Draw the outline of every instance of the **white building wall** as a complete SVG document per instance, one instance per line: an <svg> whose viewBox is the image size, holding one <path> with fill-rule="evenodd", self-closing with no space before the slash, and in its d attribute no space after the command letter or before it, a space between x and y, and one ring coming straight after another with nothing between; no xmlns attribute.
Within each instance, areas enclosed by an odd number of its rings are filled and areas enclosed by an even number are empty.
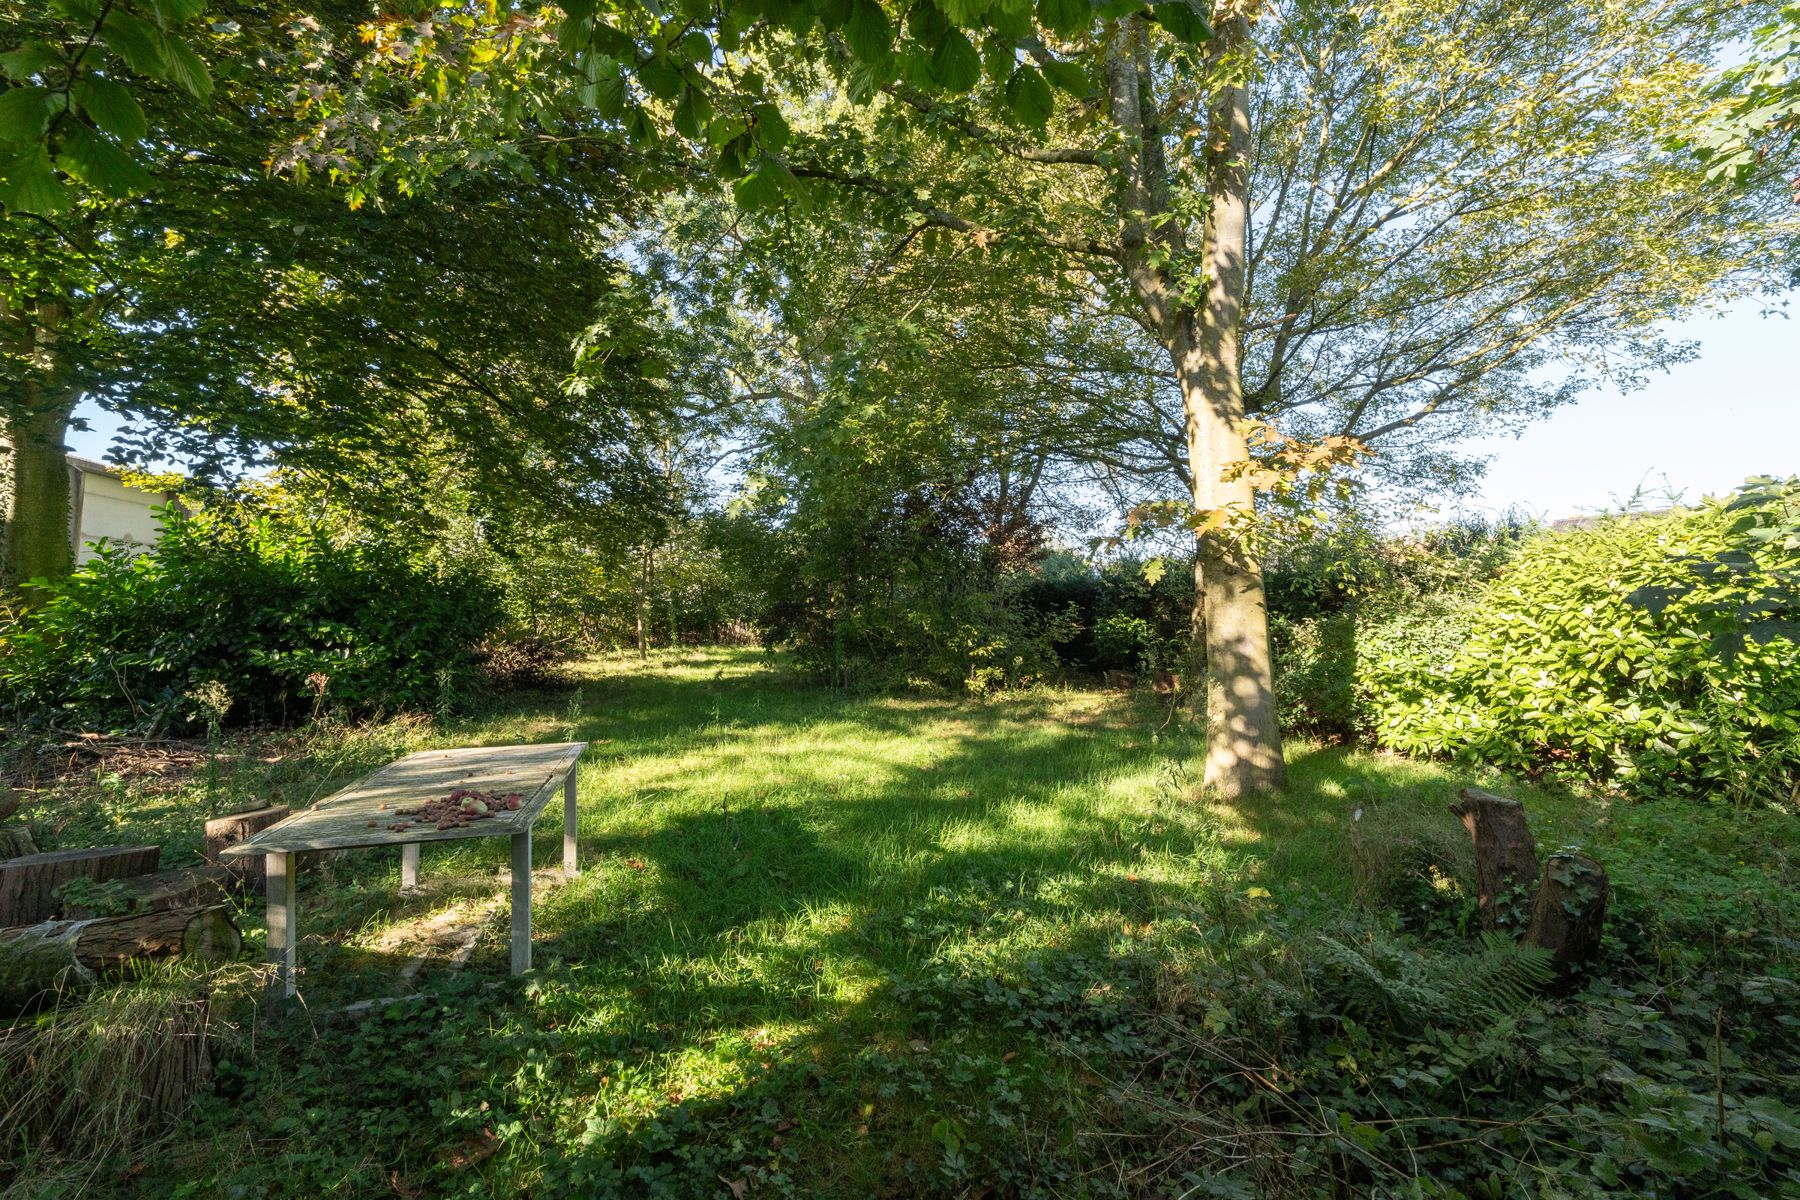
<svg viewBox="0 0 1800 1200"><path fill-rule="evenodd" d="M76 543L76 562L85 563L94 557L93 542L101 539L138 550L149 549L161 535L161 524L154 510L170 502L167 494L128 487L104 466L71 456L72 496L73 514L79 522Z"/></svg>

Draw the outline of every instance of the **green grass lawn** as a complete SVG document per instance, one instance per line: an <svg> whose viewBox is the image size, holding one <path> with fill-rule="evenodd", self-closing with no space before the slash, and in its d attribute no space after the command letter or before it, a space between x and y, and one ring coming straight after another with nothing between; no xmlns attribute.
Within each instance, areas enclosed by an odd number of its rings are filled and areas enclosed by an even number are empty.
<svg viewBox="0 0 1800 1200"><path fill-rule="evenodd" d="M187 823L249 794L301 804L399 752L427 745L581 739L581 876L562 884L549 814L541 827L534 977L522 985L505 980L505 842L499 838L426 849L422 894L400 897L395 852L351 852L315 864L301 876L301 1012L275 1031L243 1016L211 1096L129 1184L146 1195L1136 1195L1154 1166L1121 1093L1144 1061L1143 1030L1166 1016L1225 1031L1252 1019L1229 993L1197 991L1196 976L1216 967L1279 979L1292 941L1365 909L1460 938L1465 835L1444 807L1469 782L1501 786L1527 803L1542 844L1586 843L1618 870L1630 858L1657 879L1645 821L1595 800L1344 749L1290 746L1292 785L1285 796L1228 806L1195 800L1196 742L1154 699L1054 689L996 700L844 695L806 685L755 652L711 650L587 665L574 696L525 697L496 714L436 730L415 721L312 737L162 791L121 781L90 783L61 837L164 835L180 855ZM1745 842L1700 840L1696 905L1767 879L1794 847L1778 839L1741 863ZM438 951L410 981L400 978L433 918L485 922L468 971L449 973ZM420 988L437 999L397 1004L349 1026L324 1019L335 1004ZM246 935L260 947L260 906L245 912Z"/></svg>

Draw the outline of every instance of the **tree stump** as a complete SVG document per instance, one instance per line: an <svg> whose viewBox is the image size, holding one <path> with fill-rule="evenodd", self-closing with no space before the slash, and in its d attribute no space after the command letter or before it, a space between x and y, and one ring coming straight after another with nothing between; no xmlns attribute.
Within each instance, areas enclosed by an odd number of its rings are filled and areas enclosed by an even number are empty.
<svg viewBox="0 0 1800 1200"><path fill-rule="evenodd" d="M155 846L71 850L29 855L0 862L0 927L26 925L52 918L60 912L61 903L54 893L59 886L78 877L102 882L156 872L161 850Z"/></svg>
<svg viewBox="0 0 1800 1200"><path fill-rule="evenodd" d="M208 820L205 826L204 858L207 863L224 866L237 885L254 894L264 894L266 886L265 860L260 854L228 859L220 858L223 851L247 840L257 832L286 818L291 812L287 805L276 805L232 814Z"/></svg>
<svg viewBox="0 0 1800 1200"><path fill-rule="evenodd" d="M37 850L28 826L21 824L0 825L0 861L37 854Z"/></svg>
<svg viewBox="0 0 1800 1200"><path fill-rule="evenodd" d="M1463 821L1474 843L1480 904L1486 929L1510 928L1522 942L1549 951L1560 980L1567 982L1575 968L1593 959L1599 952L1610 880L1599 863L1586 855L1565 851L1550 855L1539 874L1535 846L1527 824L1522 804L1472 787L1449 810Z"/></svg>
<svg viewBox="0 0 1800 1200"><path fill-rule="evenodd" d="M223 904L174 908L114 917L51 921L28 927L0 931L0 999L15 1009L27 1006L40 995L93 984L98 973L115 973L136 959L184 956L215 963L235 960L242 948L241 935Z"/></svg>
<svg viewBox="0 0 1800 1200"><path fill-rule="evenodd" d="M119 898L127 902L126 912L135 913L224 903L226 887L233 881L228 868L221 865L182 868L116 881ZM86 909L76 903L65 903L63 915L69 919L91 919L114 914Z"/></svg>
<svg viewBox="0 0 1800 1200"><path fill-rule="evenodd" d="M1606 913L1609 879L1600 864L1584 854L1559 853L1548 856L1523 940L1552 952L1552 963L1565 979L1572 969L1592 959L1598 952Z"/></svg>
<svg viewBox="0 0 1800 1200"><path fill-rule="evenodd" d="M1526 820L1524 808L1519 802L1474 788L1466 788L1448 810L1460 819L1471 836L1475 853L1479 903L1484 929L1522 929L1528 919L1531 889L1538 874L1536 847Z"/></svg>

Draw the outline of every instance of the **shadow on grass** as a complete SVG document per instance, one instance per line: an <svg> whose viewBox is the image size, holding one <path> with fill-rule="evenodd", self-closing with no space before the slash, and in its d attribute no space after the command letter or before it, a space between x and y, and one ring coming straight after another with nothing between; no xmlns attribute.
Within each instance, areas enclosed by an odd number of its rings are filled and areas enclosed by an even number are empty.
<svg viewBox="0 0 1800 1200"><path fill-rule="evenodd" d="M538 898L535 982L501 987L505 1003L453 989L442 1005L373 1016L364 1027L284 1034L196 1131L238 1140L243 1163L212 1175L221 1189L268 1176L278 1155L287 1173L275 1195L348 1187L441 1193L477 1175L490 1193L733 1195L735 1179L825 1196L1076 1192L1081 1135L1107 1103L1059 1041L1074 1027L1107 1035L1109 975L1150 968L1140 945L1153 925L1201 936L1254 876L1274 888L1347 889L1344 837L1355 808L1379 804L1440 822L1457 783L1428 767L1389 768L1343 750L1296 748L1288 795L1222 807L1194 802L1185 769L1198 747L1178 726L1153 739L1163 714L1103 696L1044 694L986 704L940 697L866 697L821 691L716 654L585 681L571 730L538 712L541 734L593 742L581 775L583 876ZM324 928L372 927L417 913L388 896L391 863L346 861L315 920ZM486 892L506 847L473 842L426 864L427 878ZM378 952L336 949L309 963L318 1002L341 989L322 977L339 968L356 989L392 965ZM321 1113L338 1129L307 1158L255 1131L314 1120ZM492 1130L495 1146L476 1161L441 1153ZM382 1055L379 1046L414 1041L433 1048L427 1061ZM475 740L516 741L523 726L499 724ZM475 969L498 974L504 967L483 955Z"/></svg>

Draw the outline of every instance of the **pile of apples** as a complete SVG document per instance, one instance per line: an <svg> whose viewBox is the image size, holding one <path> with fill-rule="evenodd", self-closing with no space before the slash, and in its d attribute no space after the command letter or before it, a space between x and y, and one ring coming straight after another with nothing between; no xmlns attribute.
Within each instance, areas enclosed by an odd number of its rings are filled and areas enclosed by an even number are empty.
<svg viewBox="0 0 1800 1200"><path fill-rule="evenodd" d="M501 812L518 810L522 803L522 795L516 792L506 794L459 788L451 792L447 798L429 802L418 808L397 810L397 815L421 824L432 823L439 831L466 827L476 820L491 818Z"/></svg>

